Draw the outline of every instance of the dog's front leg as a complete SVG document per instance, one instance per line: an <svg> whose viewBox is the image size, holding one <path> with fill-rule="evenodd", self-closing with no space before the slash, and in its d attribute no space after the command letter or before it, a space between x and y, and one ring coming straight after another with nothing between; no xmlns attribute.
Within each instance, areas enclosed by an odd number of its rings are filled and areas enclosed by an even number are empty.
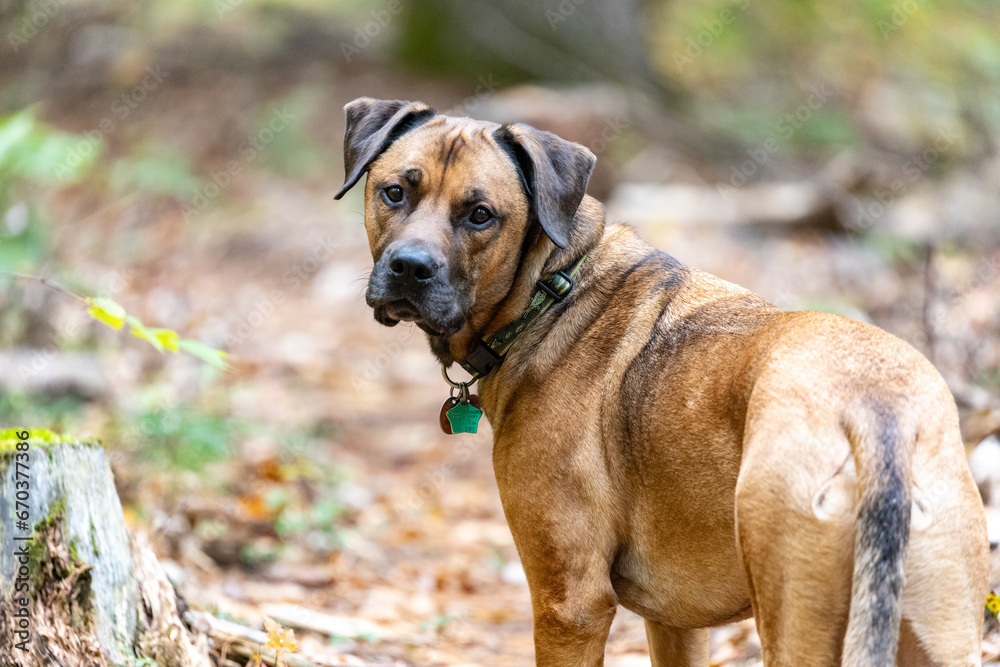
<svg viewBox="0 0 1000 667"><path fill-rule="evenodd" d="M533 614L536 663L539 667L593 667L603 665L604 648L617 603L610 573L615 551L613 532L601 512L596 512L571 491L544 474L527 474L545 470L536 464L534 468L523 466L521 474L506 475L507 466L495 466L505 513L530 587Z"/></svg>
<svg viewBox="0 0 1000 667"><path fill-rule="evenodd" d="M605 645L616 608L616 599L604 564L603 572L596 568L579 580L570 578L580 575L568 569L558 573L547 567L543 571L527 572L532 595L536 665L543 667L572 665L582 667L595 667L603 665Z"/></svg>
<svg viewBox="0 0 1000 667"><path fill-rule="evenodd" d="M535 494L524 489L532 480L523 474L518 485L501 485L501 497L530 588L533 612L536 665L548 667L592 667L603 665L604 648L617 605L617 597L613 588L610 574L615 548L612 531L602 524L600 513L587 512L581 504L575 503L559 488L548 487L545 493Z"/></svg>
<svg viewBox="0 0 1000 667"><path fill-rule="evenodd" d="M533 611L536 664L540 667L598 667L603 665L605 645L618 602L611 578L612 566L620 546L618 539L620 531L612 486L598 456L587 455L587 444L594 444L581 435L556 437L550 432L541 437L529 432L513 437L497 437L494 448L494 467L503 508L529 584ZM509 410L508 425L517 413Z"/></svg>

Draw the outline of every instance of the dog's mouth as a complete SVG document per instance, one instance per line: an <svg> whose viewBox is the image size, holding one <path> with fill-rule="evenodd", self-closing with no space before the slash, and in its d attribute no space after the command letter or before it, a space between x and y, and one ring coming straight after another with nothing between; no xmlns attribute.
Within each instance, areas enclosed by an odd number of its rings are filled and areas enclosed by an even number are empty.
<svg viewBox="0 0 1000 667"><path fill-rule="evenodd" d="M429 334L437 336L450 336L457 332L461 327L460 323L449 322L424 314L417 306L407 299L403 298L383 303L371 303L376 321L386 326L394 326L403 321L414 323L422 330Z"/></svg>
<svg viewBox="0 0 1000 667"><path fill-rule="evenodd" d="M398 321L408 321L415 322L423 318L416 306L406 299L398 299L385 305L383 308L387 318Z"/></svg>

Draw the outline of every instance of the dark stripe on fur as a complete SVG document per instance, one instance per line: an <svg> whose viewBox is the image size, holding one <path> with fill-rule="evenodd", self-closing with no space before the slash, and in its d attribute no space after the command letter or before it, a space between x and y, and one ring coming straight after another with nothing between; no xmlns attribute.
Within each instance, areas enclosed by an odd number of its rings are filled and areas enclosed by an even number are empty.
<svg viewBox="0 0 1000 667"><path fill-rule="evenodd" d="M764 300L756 295L747 294L733 296L701 306L678 320L665 320L666 313L670 300L664 302L660 315L645 345L631 362L623 378L620 396L625 410L624 429L631 448L647 440L645 415L652 415L660 392L669 391L672 386L672 368L679 356L698 345L700 341L716 337L750 335L778 312ZM685 276L682 271L674 275Z"/></svg>
<svg viewBox="0 0 1000 667"><path fill-rule="evenodd" d="M533 169L531 159L524 150L517 142L508 125L503 125L494 132L495 141L501 150L511 159L518 174L525 193L529 200L530 208L534 209L533 193L530 186L533 176Z"/></svg>
<svg viewBox="0 0 1000 667"><path fill-rule="evenodd" d="M442 141L441 158L441 176L439 184L439 189L443 188L445 174L455 158L455 149L460 145L464 147L466 143L464 138L459 132L452 140L447 149Z"/></svg>
<svg viewBox="0 0 1000 667"><path fill-rule="evenodd" d="M661 298L661 308L646 344L631 362L625 372L620 390L620 404L624 406L623 425L627 441L621 444L629 450L643 428L643 405L654 399L651 393L666 361L663 346L665 331L662 325L667 310L671 304L675 293L688 278L688 269L669 254L659 251L645 259L644 263L656 260L661 272L656 283L650 286L643 298Z"/></svg>
<svg viewBox="0 0 1000 667"><path fill-rule="evenodd" d="M614 279L614 285L602 283L591 285L587 293L602 292L608 297L605 305L595 309L593 318L583 327L577 344L584 346L601 365L613 354L631 321L632 313L642 301L652 298L661 300L664 291L675 288L683 283L685 272L679 262L666 253L657 250L650 253L635 262ZM569 297L556 308L569 309L583 293L578 290L570 293ZM645 286L654 273L664 272L655 285ZM635 284L642 285L641 291L630 287Z"/></svg>

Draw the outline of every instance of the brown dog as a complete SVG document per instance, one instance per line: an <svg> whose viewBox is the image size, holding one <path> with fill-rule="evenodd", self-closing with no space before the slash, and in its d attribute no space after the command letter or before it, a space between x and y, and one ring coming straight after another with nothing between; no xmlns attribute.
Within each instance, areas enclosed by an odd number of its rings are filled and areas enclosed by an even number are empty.
<svg viewBox="0 0 1000 667"><path fill-rule="evenodd" d="M877 328L841 317L809 312L785 313L744 289L688 267L640 241L628 226L606 226L602 205L584 194L596 158L585 148L532 128L440 116L424 104L363 98L346 105L346 182L339 198L367 172L365 221L374 263L366 297L380 323L411 321L428 333L432 350L445 366L458 362L482 370L479 393L494 434L494 464L503 506L531 588L537 665L601 665L608 631L618 604L644 617L653 665L708 665L708 628L754 615L768 666L980 665L980 633L987 586L988 548L983 507L966 462L954 401L934 367L912 347ZM484 356L481 340L517 320L539 292L539 278L576 267L573 289L522 330L504 358Z"/></svg>

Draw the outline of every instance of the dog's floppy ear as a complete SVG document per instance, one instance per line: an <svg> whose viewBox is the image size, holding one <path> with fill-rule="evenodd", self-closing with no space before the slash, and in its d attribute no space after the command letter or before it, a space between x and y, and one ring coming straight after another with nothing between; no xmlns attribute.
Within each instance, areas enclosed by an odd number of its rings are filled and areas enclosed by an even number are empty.
<svg viewBox="0 0 1000 667"><path fill-rule="evenodd" d="M346 123L344 146L345 164L345 183L334 198L339 199L356 184L368 167L400 136L418 126L435 115L435 111L424 103L393 100L379 100L361 97L345 105Z"/></svg>
<svg viewBox="0 0 1000 667"><path fill-rule="evenodd" d="M597 157L582 145L565 140L551 133L522 124L502 125L495 133L498 143L509 150L523 176L535 212L545 232L555 245L564 249L569 246L573 219L583 198Z"/></svg>

